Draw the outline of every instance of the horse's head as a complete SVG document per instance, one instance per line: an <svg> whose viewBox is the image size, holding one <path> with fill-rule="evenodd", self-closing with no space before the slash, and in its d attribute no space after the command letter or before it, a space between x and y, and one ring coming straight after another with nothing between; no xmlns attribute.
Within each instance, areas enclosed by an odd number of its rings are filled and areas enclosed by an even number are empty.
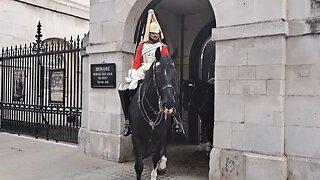
<svg viewBox="0 0 320 180"><path fill-rule="evenodd" d="M156 60L153 66L154 75L153 80L154 78L155 85L157 88L159 99L161 100L162 106L162 107L166 113L172 113L176 102L175 101L175 95L176 91L175 90L176 86L175 85L176 73L174 64L173 59L169 56L165 55L161 55L159 47L156 51Z"/></svg>
<svg viewBox="0 0 320 180"><path fill-rule="evenodd" d="M214 85L209 83L210 82L199 80L194 80L188 79L190 80L183 80L181 87L183 94L183 106L185 110L196 112L201 110L201 109L206 102L210 100L209 97L213 97L214 89Z"/></svg>

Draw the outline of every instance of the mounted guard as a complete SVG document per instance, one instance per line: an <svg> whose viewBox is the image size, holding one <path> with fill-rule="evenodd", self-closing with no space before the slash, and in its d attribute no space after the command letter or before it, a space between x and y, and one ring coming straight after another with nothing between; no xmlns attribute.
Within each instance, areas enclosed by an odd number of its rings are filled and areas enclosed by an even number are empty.
<svg viewBox="0 0 320 180"><path fill-rule="evenodd" d="M136 50L135 55L134 61L132 65L132 69L129 70L129 77L126 78L126 82L121 84L120 85L118 90L125 119L124 137L132 134L131 129L128 111L129 106L131 102L132 98L136 91L139 84L145 77L145 73L150 67L152 63L156 60L155 53L157 48L160 48L162 55L169 55L168 46L161 41L164 39L164 35L158 22L155 14L153 9L149 9L148 14L147 21L144 35L143 42L139 44ZM178 133L184 132L182 125L181 120L179 115L175 116L177 115L176 109L174 115L172 116L173 120L173 130Z"/></svg>

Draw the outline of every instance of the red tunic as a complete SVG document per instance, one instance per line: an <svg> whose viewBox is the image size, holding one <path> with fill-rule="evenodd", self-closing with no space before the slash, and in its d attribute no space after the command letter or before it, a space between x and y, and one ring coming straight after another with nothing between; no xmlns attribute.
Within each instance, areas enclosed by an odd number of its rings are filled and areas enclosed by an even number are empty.
<svg viewBox="0 0 320 180"><path fill-rule="evenodd" d="M132 67L132 68L137 70L141 65L142 62L144 62L143 59L142 53L143 47L143 43L140 43L137 48L134 60ZM168 47L167 45L163 45L161 50L161 54L164 55L169 55Z"/></svg>

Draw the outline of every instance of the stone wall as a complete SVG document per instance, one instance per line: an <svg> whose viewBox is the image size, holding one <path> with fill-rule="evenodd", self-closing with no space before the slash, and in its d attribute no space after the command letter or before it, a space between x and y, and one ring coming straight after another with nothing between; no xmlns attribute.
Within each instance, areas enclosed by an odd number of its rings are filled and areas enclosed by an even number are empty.
<svg viewBox="0 0 320 180"><path fill-rule="evenodd" d="M79 149L87 154L114 161L120 162L132 159L132 153L131 136L125 138L122 134L124 119L121 108L120 101L117 89L120 83L124 80L127 75L128 70L132 62L135 47L133 40L136 23L149 0L142 0L137 3L127 0L120 1L116 0L112 0L103 2L91 0L90 9L90 29L89 44L86 49L86 53L90 56L84 62L84 82L88 82L84 89L83 99L84 104L83 111L83 119L82 126L79 133ZM90 64L116 63L116 88L111 88L107 89L103 88L91 88L90 83Z"/></svg>
<svg viewBox="0 0 320 180"><path fill-rule="evenodd" d="M296 0L292 1L278 0L260 2L256 0L228 1L218 1L212 0L212 4L216 14L217 28L213 30L213 38L217 43L216 70L214 148L211 153L210 166L210 179L288 179L320 179L319 151L320 145L316 139L320 135L319 122L317 122L319 111L319 68L319 26L317 17L320 12L320 4L317 0L304 1ZM226 16L225 11L232 12Z"/></svg>
<svg viewBox="0 0 320 180"><path fill-rule="evenodd" d="M288 158L288 173L289 179L320 179L320 143L317 138L320 137L319 109L320 105L320 86L319 82L320 78L320 60L319 52L320 48L319 29L320 2L316 0L301 1L295 0L288 4L289 36L287 40L286 82L285 124L285 153Z"/></svg>

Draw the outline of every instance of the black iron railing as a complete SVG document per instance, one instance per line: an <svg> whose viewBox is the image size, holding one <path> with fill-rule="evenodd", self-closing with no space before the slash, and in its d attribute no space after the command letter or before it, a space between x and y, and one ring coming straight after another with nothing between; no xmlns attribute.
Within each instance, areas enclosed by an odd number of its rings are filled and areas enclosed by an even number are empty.
<svg viewBox="0 0 320 180"><path fill-rule="evenodd" d="M21 134L25 134L34 135L36 138L41 137L58 141L65 141L77 143L78 139L78 132L81 125L82 97L82 62L80 52L82 48L79 36L74 40L50 39L42 42L41 25L39 21L36 37L36 42L28 45L3 48L0 61L1 69L1 120L1 130Z"/></svg>

